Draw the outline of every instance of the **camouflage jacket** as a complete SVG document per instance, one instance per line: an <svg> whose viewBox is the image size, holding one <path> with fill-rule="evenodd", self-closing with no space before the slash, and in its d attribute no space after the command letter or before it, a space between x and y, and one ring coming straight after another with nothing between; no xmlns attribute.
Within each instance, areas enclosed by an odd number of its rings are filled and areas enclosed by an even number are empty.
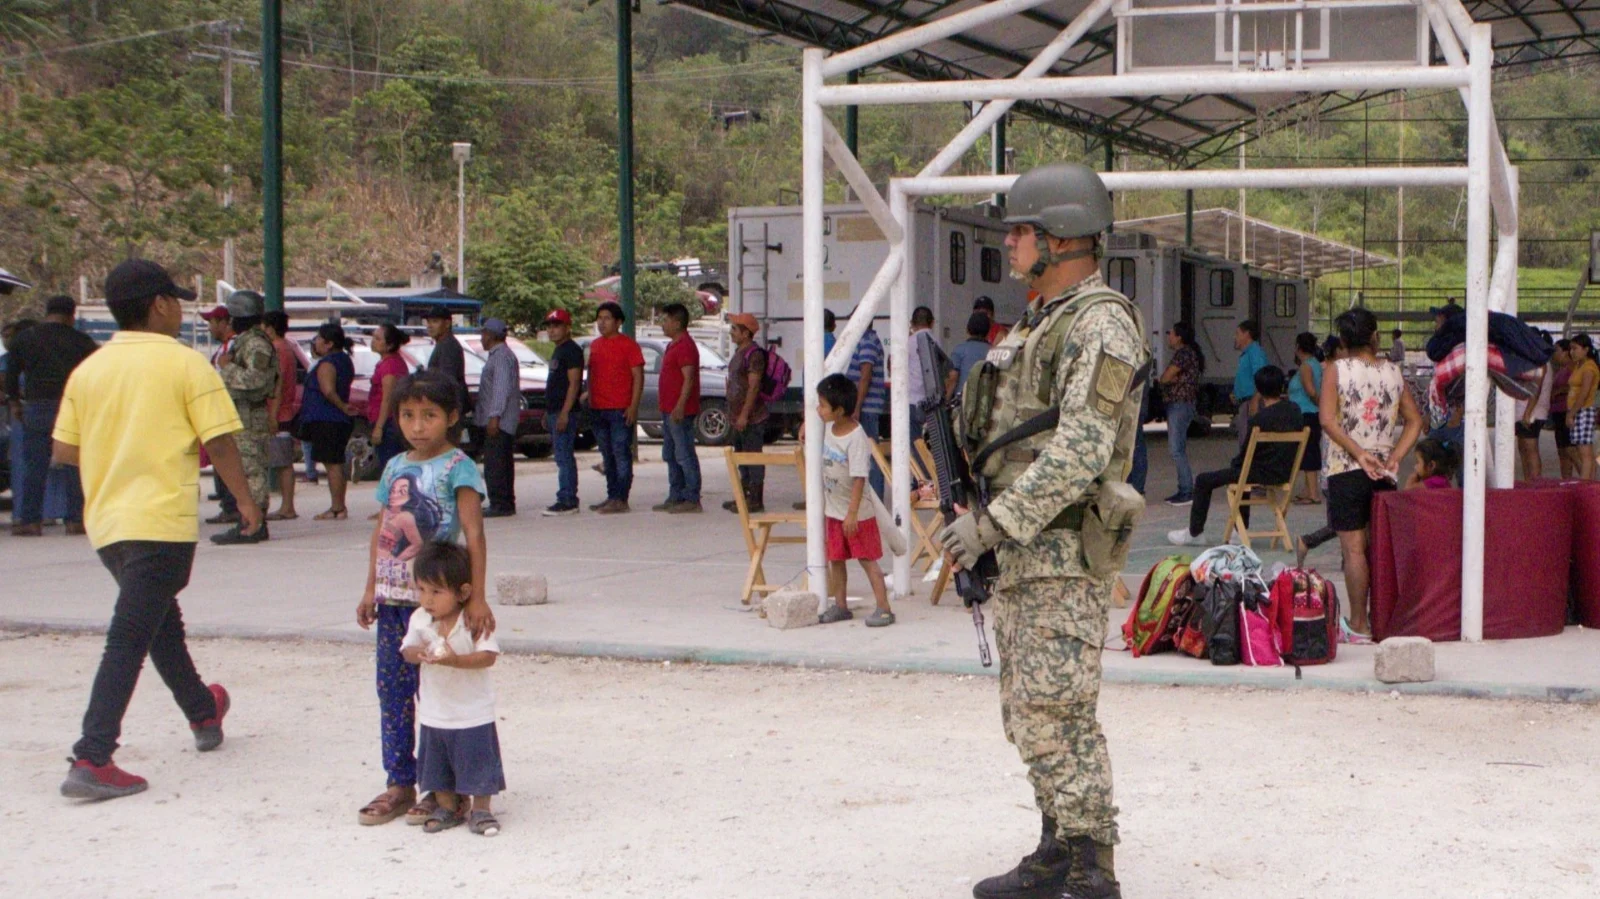
<svg viewBox="0 0 1600 899"><path fill-rule="evenodd" d="M1100 302L1087 306L1071 327L1055 359L1055 372L1028 373L1027 364L1044 364L1044 359L1021 359L1012 376L1030 377L1049 382L1051 403L1061 408L1060 422L1026 470L988 504L988 511L1009 537L998 549L1001 575L1000 587L1028 579L1084 577L1077 530L1046 528L1065 509L1080 502L1109 465L1130 401L1137 408L1139 397L1130 393L1130 377L1150 358L1137 323L1120 303ZM1023 344L1035 329L1049 326L1052 310L1064 302L1063 314L1073 312L1073 304L1105 284L1097 273L1037 308L1007 336L1002 345Z"/></svg>
<svg viewBox="0 0 1600 899"><path fill-rule="evenodd" d="M277 353L271 339L262 327L256 326L235 337L230 351L230 361L220 369L221 378L240 413L244 414L247 408L266 408L268 401L277 390L279 375Z"/></svg>

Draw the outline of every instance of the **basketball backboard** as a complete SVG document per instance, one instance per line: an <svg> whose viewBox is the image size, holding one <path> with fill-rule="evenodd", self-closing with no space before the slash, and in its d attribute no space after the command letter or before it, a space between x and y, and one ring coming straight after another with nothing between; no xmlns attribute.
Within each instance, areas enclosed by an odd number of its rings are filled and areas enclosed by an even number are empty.
<svg viewBox="0 0 1600 899"><path fill-rule="evenodd" d="M1114 12L1118 28L1118 72L1144 71L1286 70L1323 66L1424 65L1430 56L1426 12L1412 0L1296 0L1249 2L1238 0L1119 0Z"/></svg>

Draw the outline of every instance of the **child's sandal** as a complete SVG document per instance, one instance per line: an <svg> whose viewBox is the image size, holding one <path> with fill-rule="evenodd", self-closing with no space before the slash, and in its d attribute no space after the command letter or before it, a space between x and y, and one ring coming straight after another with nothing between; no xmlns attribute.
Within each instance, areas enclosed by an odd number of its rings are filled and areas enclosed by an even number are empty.
<svg viewBox="0 0 1600 899"><path fill-rule="evenodd" d="M463 817L450 809L440 806L430 815L424 825L424 832L431 834L438 833L458 826L464 822Z"/></svg>
<svg viewBox="0 0 1600 899"><path fill-rule="evenodd" d="M405 812L405 824L416 826L424 825L435 811L440 807L437 799L433 792L428 792Z"/></svg>
<svg viewBox="0 0 1600 899"><path fill-rule="evenodd" d="M492 811L476 809L468 812L467 821L470 830L473 834L492 837L500 833L500 826Z"/></svg>

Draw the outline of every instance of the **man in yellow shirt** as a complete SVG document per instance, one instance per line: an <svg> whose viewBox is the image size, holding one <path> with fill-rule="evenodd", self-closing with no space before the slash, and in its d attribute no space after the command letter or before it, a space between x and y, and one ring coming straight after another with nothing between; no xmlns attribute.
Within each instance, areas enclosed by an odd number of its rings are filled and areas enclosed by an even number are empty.
<svg viewBox="0 0 1600 899"><path fill-rule="evenodd" d="M212 751L223 742L222 721L230 706L227 692L220 684L205 685L188 652L177 596L189 581L199 530L199 448L203 444L218 474L238 499L242 533L251 534L262 526L262 513L252 497L232 434L243 427L224 384L204 357L177 341L185 315L180 300L194 300L195 293L177 286L159 264L138 259L121 262L106 278L104 295L120 330L108 344L75 369L66 385L54 432L54 462L79 466L85 497L85 525L91 542L120 588L73 761L60 792L70 798L109 799L144 791L148 782L112 764L122 720L147 654L189 720L198 751Z"/></svg>

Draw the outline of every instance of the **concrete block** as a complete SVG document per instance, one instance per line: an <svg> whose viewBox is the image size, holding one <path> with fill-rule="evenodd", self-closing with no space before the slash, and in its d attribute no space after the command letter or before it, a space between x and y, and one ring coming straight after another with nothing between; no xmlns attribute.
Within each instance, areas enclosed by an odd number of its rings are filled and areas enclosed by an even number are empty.
<svg viewBox="0 0 1600 899"><path fill-rule="evenodd" d="M796 591L777 591L766 596L762 606L768 625L775 628L788 629L809 626L818 624L819 599L815 593Z"/></svg>
<svg viewBox="0 0 1600 899"><path fill-rule="evenodd" d="M1379 643L1375 657L1375 678L1384 683L1419 683L1432 681L1435 677L1434 646L1429 639L1422 637L1391 637Z"/></svg>
<svg viewBox="0 0 1600 899"><path fill-rule="evenodd" d="M548 602L548 585L545 575L526 573L502 573L495 576L496 598L499 605L517 606L544 604Z"/></svg>

